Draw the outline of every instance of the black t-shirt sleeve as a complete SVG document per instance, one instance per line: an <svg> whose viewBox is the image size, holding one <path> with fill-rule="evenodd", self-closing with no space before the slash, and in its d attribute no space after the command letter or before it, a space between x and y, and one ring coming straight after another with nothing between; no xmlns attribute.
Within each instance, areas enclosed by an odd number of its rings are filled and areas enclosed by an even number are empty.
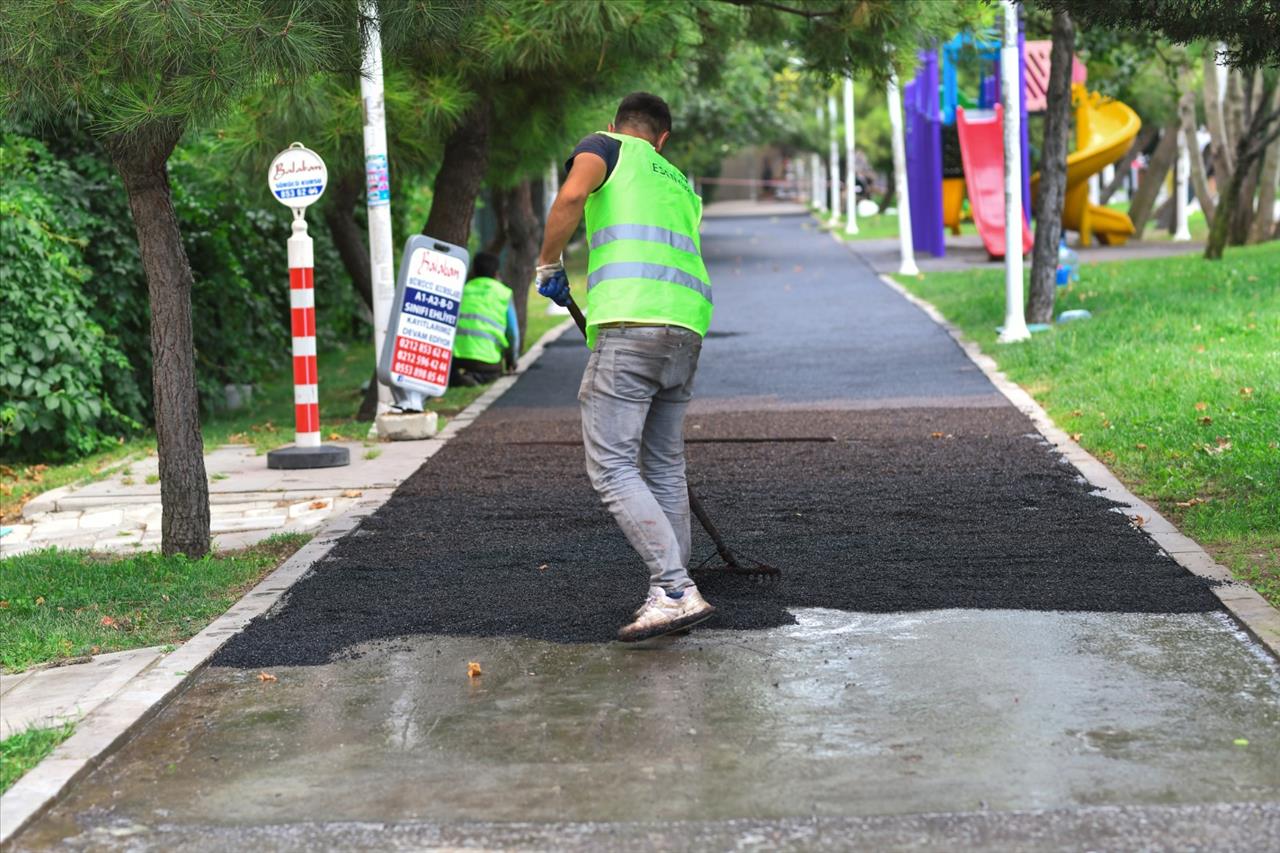
<svg viewBox="0 0 1280 853"><path fill-rule="evenodd" d="M580 153L586 152L594 154L603 159L606 165L606 172L603 181L607 181L618 162L621 146L619 141L603 134L596 133L583 138L574 148L570 158L566 161L565 166L566 173L572 169L574 158Z"/></svg>

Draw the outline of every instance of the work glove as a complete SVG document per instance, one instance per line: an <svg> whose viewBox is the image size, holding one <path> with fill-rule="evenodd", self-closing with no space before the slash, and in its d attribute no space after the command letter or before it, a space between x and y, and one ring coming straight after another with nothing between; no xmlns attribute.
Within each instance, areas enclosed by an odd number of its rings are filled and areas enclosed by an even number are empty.
<svg viewBox="0 0 1280 853"><path fill-rule="evenodd" d="M536 281L538 292L543 296L548 298L561 307L567 307L570 300L570 291L568 278L564 271L562 262L558 261L550 264L536 266Z"/></svg>

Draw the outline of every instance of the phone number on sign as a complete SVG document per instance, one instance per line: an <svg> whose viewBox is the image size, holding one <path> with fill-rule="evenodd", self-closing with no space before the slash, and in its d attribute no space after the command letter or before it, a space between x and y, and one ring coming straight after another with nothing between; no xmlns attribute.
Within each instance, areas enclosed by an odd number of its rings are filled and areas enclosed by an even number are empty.
<svg viewBox="0 0 1280 853"><path fill-rule="evenodd" d="M414 379L438 385L447 385L448 374L452 354L450 350L402 337L397 337L391 368L393 373L405 375Z"/></svg>

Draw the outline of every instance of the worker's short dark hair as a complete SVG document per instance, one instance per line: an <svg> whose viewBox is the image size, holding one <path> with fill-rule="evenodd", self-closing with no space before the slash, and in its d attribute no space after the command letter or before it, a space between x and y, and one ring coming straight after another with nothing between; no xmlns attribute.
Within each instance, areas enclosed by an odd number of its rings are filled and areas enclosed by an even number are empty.
<svg viewBox="0 0 1280 853"><path fill-rule="evenodd" d="M471 278L483 277L488 278L496 278L500 269L500 260L498 255L487 252L478 252L472 260L471 269Z"/></svg>
<svg viewBox="0 0 1280 853"><path fill-rule="evenodd" d="M672 129L672 122L670 110L666 102L658 96L645 92L634 92L623 98L615 114L614 125L620 128L626 126L646 130L655 138Z"/></svg>

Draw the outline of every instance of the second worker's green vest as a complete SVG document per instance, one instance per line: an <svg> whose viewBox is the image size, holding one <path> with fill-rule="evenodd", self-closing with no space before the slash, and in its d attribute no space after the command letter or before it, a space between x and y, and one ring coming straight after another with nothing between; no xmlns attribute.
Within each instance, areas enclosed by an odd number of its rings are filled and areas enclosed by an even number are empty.
<svg viewBox="0 0 1280 853"><path fill-rule="evenodd" d="M588 345L593 348L599 324L623 321L681 326L705 336L713 313L711 286L700 252L699 227L703 205L686 178L644 139L621 134L607 133L622 144L618 161L609 178L587 198L585 209L589 254L587 311Z"/></svg>
<svg viewBox="0 0 1280 853"><path fill-rule="evenodd" d="M501 362L503 351L508 347L507 328L507 314L513 291L494 278L478 277L465 282L453 349L455 357L495 364Z"/></svg>

